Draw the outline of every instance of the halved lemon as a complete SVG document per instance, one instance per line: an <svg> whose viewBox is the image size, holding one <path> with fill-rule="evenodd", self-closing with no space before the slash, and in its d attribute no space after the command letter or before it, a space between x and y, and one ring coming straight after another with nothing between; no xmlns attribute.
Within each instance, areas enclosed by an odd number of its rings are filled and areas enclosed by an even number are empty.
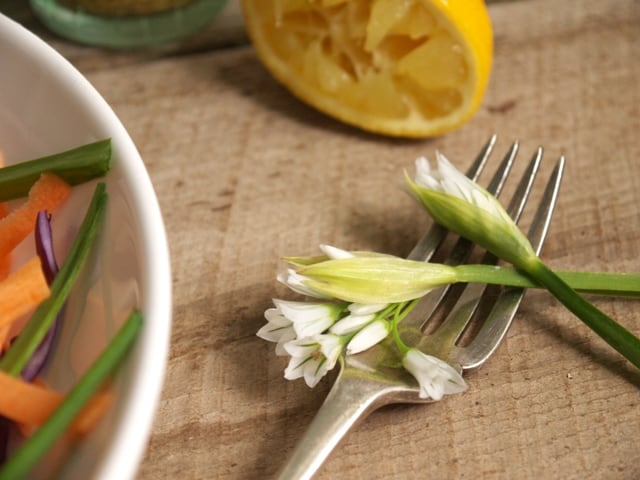
<svg viewBox="0 0 640 480"><path fill-rule="evenodd" d="M430 137L455 129L471 118L480 105L487 86L492 61L493 35L490 19L483 0L243 0L242 6L247 31L261 61L276 79L303 101L331 116L365 130L392 136L411 137Z"/></svg>

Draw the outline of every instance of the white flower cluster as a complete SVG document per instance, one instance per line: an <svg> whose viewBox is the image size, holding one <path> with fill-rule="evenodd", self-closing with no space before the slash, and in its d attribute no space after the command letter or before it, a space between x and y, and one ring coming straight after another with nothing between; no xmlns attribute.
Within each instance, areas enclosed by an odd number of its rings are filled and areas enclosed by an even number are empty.
<svg viewBox="0 0 640 480"><path fill-rule="evenodd" d="M256 334L261 338L276 343L276 354L292 356L285 371L285 377L290 380L304 377L306 384L313 388L326 373L334 367L344 348L348 354L355 354L363 351L382 341L389 333L389 322L377 315L386 308L388 304L364 304L335 302L305 285L305 277L290 269L287 274L277 278L295 292L314 298L320 301L291 301L274 299L275 308L268 309L265 313L265 317L268 322ZM329 246L320 246L325 254L331 258L349 258L351 253Z"/></svg>
<svg viewBox="0 0 640 480"><path fill-rule="evenodd" d="M276 354L291 357L284 373L285 378L291 380L303 377L308 387L314 387L336 364L341 354L353 355L366 350L379 343L390 334L392 326L390 318L398 304L371 304L339 302L329 298L309 287L304 276L291 269L286 274L278 277L280 281L296 292L315 299L317 301L293 301L273 299L275 307L264 312L267 323L256 334L261 338L276 343ZM403 367L417 379L420 386L420 397L438 400L445 394L457 393L466 389L466 385L459 372L442 360L411 348L403 356ZM325 245L320 247L330 259L350 258L354 256L349 252Z"/></svg>

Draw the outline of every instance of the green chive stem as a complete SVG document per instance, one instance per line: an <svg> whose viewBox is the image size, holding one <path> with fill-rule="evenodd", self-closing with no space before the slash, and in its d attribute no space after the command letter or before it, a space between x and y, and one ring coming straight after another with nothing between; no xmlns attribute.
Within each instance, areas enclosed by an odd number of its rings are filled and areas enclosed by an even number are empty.
<svg viewBox="0 0 640 480"><path fill-rule="evenodd" d="M55 174L71 185L76 185L98 177L104 176L110 168L111 158L111 139L104 139L51 155L7 166L0 170L0 201L7 201L26 196L30 188L43 172L50 172Z"/></svg>
<svg viewBox="0 0 640 480"><path fill-rule="evenodd" d="M542 285L572 312L581 319L584 323L635 366L640 368L640 340L621 325L583 298L540 260L536 258L536 260L525 265L526 272Z"/></svg>
<svg viewBox="0 0 640 480"><path fill-rule="evenodd" d="M573 289L582 293L620 297L640 298L640 274L597 272L555 271L555 274ZM475 282L526 288L541 288L540 284L512 268L486 265L473 264L469 265L460 265L455 267L460 282Z"/></svg>
<svg viewBox="0 0 640 480"><path fill-rule="evenodd" d="M28 439L21 446L5 464L0 467L0 480L10 480L25 477L35 465L67 428L108 376L114 371L129 350L140 330L142 325L142 315L135 310L118 331L109 344L78 382L70 391L60 405L43 425Z"/></svg>
<svg viewBox="0 0 640 480"><path fill-rule="evenodd" d="M22 332L0 360L0 369L13 376L18 376L46 334L65 302L84 264L105 214L107 198L106 185L100 182L96 187L91 201L79 230L68 254L51 286L51 294L35 311Z"/></svg>

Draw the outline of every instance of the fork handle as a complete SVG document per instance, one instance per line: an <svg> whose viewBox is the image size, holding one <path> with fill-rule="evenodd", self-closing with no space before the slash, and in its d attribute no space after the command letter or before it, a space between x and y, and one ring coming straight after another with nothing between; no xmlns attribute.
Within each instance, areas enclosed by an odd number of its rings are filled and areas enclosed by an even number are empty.
<svg viewBox="0 0 640 480"><path fill-rule="evenodd" d="M345 368L340 373L321 407L288 461L277 477L280 480L309 480L317 471L332 451L346 434L357 422L376 409L388 403L389 392L382 389L379 381L373 381L363 376L363 371L355 371Z"/></svg>

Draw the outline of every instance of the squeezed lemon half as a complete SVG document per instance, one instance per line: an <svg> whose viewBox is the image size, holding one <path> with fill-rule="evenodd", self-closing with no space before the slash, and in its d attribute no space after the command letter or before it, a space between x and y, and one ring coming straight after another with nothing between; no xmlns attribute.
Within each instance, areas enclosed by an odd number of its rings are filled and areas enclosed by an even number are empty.
<svg viewBox="0 0 640 480"><path fill-rule="evenodd" d="M261 61L273 76L304 102L333 117L362 129L386 135L406 137L430 137L455 129L470 119L480 106L487 86L492 61L493 35L490 19L483 0L243 0L242 5L247 31Z"/></svg>

